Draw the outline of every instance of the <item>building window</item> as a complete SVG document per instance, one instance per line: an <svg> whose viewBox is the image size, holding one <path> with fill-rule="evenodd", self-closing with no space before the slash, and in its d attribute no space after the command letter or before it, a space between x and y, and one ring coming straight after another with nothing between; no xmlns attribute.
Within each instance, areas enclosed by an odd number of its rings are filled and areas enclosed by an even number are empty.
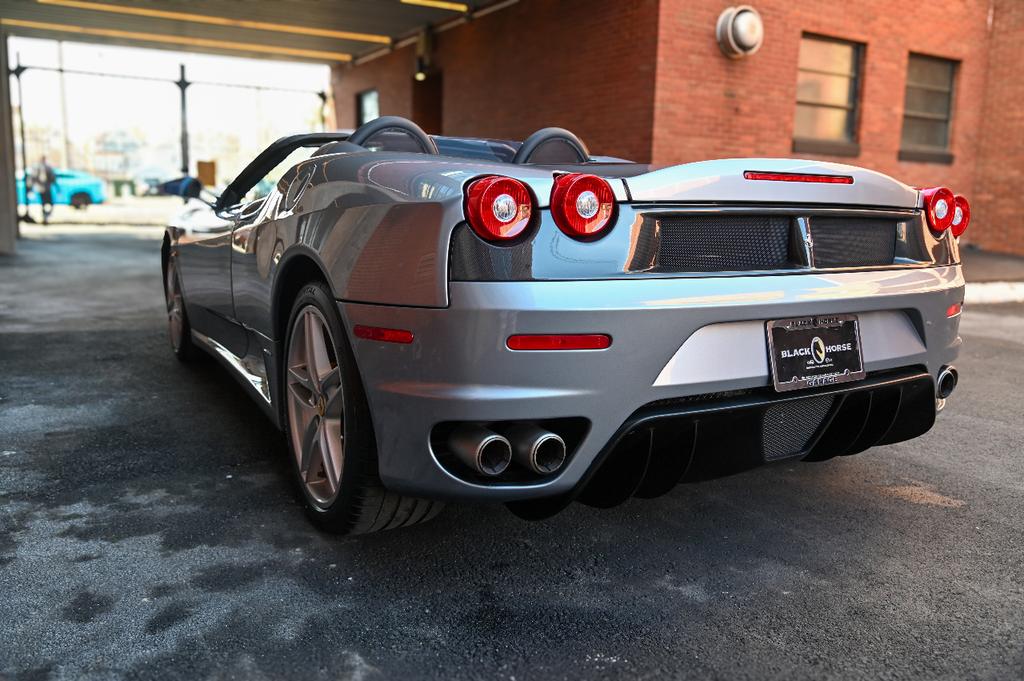
<svg viewBox="0 0 1024 681"><path fill-rule="evenodd" d="M908 64L900 156L901 160L952 162L950 151L950 127L954 82L957 65L954 61L910 53Z"/></svg>
<svg viewBox="0 0 1024 681"><path fill-rule="evenodd" d="M846 155L856 155L860 152L856 142L856 130L862 45L829 38L805 35L801 40L798 67L797 99L793 151Z"/></svg>
<svg viewBox="0 0 1024 681"><path fill-rule="evenodd" d="M379 101L379 95L376 89L359 92L356 96L356 124L358 126L375 119L380 116Z"/></svg>

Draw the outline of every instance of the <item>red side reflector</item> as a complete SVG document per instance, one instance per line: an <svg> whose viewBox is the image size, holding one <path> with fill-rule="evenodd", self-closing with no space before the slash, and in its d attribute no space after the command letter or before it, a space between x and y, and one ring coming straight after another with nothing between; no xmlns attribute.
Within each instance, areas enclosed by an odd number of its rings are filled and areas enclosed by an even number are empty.
<svg viewBox="0 0 1024 681"><path fill-rule="evenodd" d="M406 330L360 325L356 325L353 330L356 337L363 339L385 342L405 344L410 344L414 338L413 332Z"/></svg>
<svg viewBox="0 0 1024 681"><path fill-rule="evenodd" d="M946 312L947 318L951 318L956 316L960 314L962 310L962 303L957 303L949 306Z"/></svg>
<svg viewBox="0 0 1024 681"><path fill-rule="evenodd" d="M610 336L605 334L554 334L550 335L532 334L510 336L507 341L507 347L512 350L598 350L605 349L611 346L612 340Z"/></svg>
<svg viewBox="0 0 1024 681"><path fill-rule="evenodd" d="M791 182L817 183L840 184L853 184L854 180L851 176L787 173L752 171L744 171L744 178L748 180L776 181Z"/></svg>

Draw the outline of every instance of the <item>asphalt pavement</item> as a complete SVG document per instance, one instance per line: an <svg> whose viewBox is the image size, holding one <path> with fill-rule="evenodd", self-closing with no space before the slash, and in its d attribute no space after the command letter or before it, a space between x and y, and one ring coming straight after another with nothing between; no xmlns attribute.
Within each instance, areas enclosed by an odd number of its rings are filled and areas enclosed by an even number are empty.
<svg viewBox="0 0 1024 681"><path fill-rule="evenodd" d="M1024 304L969 308L964 312L960 386L933 430L920 439L829 462L781 464L602 511L577 504L545 523L524 522L498 506L450 506L429 525L349 539L319 534L307 522L289 483L285 443L231 378L214 362L185 367L172 358L165 335L156 230L91 231L69 228L20 242L18 257L0 259L0 679L346 679L597 679L610 678L847 679L1024 678Z"/></svg>

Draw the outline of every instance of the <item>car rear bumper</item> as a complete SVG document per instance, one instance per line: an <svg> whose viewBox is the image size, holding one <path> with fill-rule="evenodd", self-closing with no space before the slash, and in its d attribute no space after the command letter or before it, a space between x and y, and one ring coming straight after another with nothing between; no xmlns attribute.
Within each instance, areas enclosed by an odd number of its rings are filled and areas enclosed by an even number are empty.
<svg viewBox="0 0 1024 681"><path fill-rule="evenodd" d="M439 309L340 303L373 414L382 479L386 486L406 493L444 498L511 501L563 495L577 488L629 421L653 403L697 396L728 406L728 399L713 395L736 390L772 394L764 326L766 320L830 313L853 313L859 315L865 368L872 381L884 372L901 369L933 378L959 353L958 317L946 318L948 306L963 301L963 280L959 266L840 273L604 281L451 283L449 308ZM585 418L588 426L563 469L555 476L538 482L491 484L455 475L441 463L430 436L437 423L544 420ZM519 333L607 333L614 339L610 349L588 351L511 351L504 345L508 336ZM357 324L412 330L416 339L408 346L355 338L350 329ZM835 391L845 393L864 388L865 382L845 384Z"/></svg>

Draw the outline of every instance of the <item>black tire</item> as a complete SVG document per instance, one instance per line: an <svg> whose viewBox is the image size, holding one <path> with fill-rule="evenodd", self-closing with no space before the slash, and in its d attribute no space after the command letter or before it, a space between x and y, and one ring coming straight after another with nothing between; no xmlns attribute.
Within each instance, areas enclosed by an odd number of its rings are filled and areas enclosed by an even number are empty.
<svg viewBox="0 0 1024 681"><path fill-rule="evenodd" d="M167 262L164 281L165 301L168 318L168 330L171 349L177 359L182 362L192 362L199 354L199 350L192 341L190 324L188 318L179 277L174 259L170 258Z"/></svg>
<svg viewBox="0 0 1024 681"><path fill-rule="evenodd" d="M361 534L413 525L434 518L444 506L442 502L399 495L384 488L379 478L376 441L369 407L353 353L332 297L324 283L312 282L302 287L292 306L287 327L282 362L282 421L290 454L293 477L305 502L307 514L318 528L335 534ZM302 469L302 438L293 436L293 421L298 422L310 441L319 439L308 435L321 426L313 426L314 415L303 429L301 422L316 402L320 422L329 423L332 418L331 405L341 397L340 422L336 427L341 436L340 473L330 476L322 472L316 481L311 481L311 465L307 462L305 474ZM301 343L308 352L307 340L296 336L308 334L309 326L297 327L301 315L325 323L328 335L323 337L331 369L326 375L340 377L340 386L331 398L327 379L323 381L325 388L311 392L308 400L300 399L299 392L306 396L306 382L295 377L301 375L308 379L305 368L309 363L293 362L302 348L293 348L293 342ZM337 478L330 495L322 493L328 478ZM334 429L325 426L319 431L329 438ZM325 462L331 457L317 446ZM315 459L315 454L308 453L304 461ZM328 449L338 444L336 439L327 444ZM310 373L323 374L318 370Z"/></svg>
<svg viewBox="0 0 1024 681"><path fill-rule="evenodd" d="M72 195L70 199L70 205L77 210L83 210L93 203L90 195L84 192L80 192Z"/></svg>

